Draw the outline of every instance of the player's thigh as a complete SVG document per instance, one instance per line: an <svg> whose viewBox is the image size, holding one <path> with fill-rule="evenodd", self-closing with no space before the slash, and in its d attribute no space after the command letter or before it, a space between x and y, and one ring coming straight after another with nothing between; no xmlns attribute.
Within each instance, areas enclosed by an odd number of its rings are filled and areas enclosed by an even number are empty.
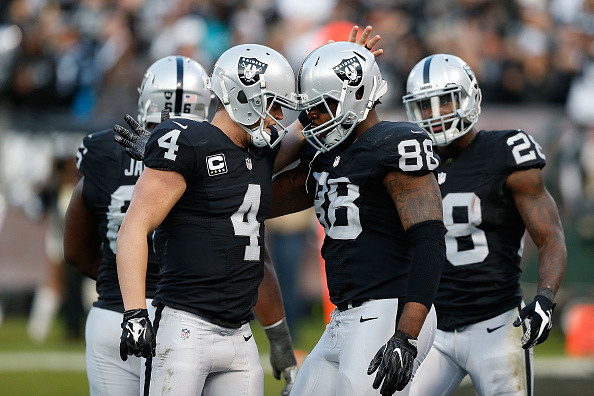
<svg viewBox="0 0 594 396"><path fill-rule="evenodd" d="M466 373L463 369L454 362L450 356L437 347L438 345L453 341L452 333L445 332L437 330L436 332L434 344L416 372L413 380L410 385L410 396L420 396L431 395L440 396L451 395L459 385ZM451 337L451 341L446 339Z"/></svg>
<svg viewBox="0 0 594 396"><path fill-rule="evenodd" d="M205 380L203 396L228 396L232 395L245 396L263 396L263 371L260 363L258 349L250 328L249 324L245 324L239 329L226 329L212 324L214 336L210 353L217 356L213 362L211 371Z"/></svg>
<svg viewBox="0 0 594 396"><path fill-rule="evenodd" d="M91 396L116 394L129 395L137 395L140 391L140 378L139 378L141 363L139 358L130 355L125 363L119 356L119 342L120 344L122 314L114 311L93 307L89 312L86 323L85 333L86 349L86 366Z"/></svg>
<svg viewBox="0 0 594 396"><path fill-rule="evenodd" d="M513 309L494 318L473 325L472 331L471 350L469 356L468 370L478 395L530 395L533 387L532 349L526 351L521 347L522 327L514 327L512 324L518 314L517 310Z"/></svg>
<svg viewBox="0 0 594 396"><path fill-rule="evenodd" d="M156 355L152 359L150 373L149 395L156 395L169 394L178 396L191 395L200 395L207 375L211 365L212 355L205 353L205 349L212 341L212 333L204 329L202 325L181 311L165 307L160 314L158 310L156 320L157 332Z"/></svg>
<svg viewBox="0 0 594 396"><path fill-rule="evenodd" d="M332 321L331 322L314 348L304 361L299 369L296 379L291 392L291 396L336 396L336 381L338 373L338 365L335 333L331 327Z"/></svg>

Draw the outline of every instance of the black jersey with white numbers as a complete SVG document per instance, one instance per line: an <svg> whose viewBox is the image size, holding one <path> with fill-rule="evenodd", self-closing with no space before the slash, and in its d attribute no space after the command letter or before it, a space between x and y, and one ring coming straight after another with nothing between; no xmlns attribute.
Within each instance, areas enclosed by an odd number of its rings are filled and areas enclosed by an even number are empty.
<svg viewBox="0 0 594 396"><path fill-rule="evenodd" d="M259 149L252 146L243 149L234 144L220 129L206 122L167 120L155 130L147 143L145 163L147 167L179 172L186 180L186 190L155 232L155 244L160 266L160 277L155 298L156 302L207 317L236 322L252 319L251 308L256 304L258 288L263 276L264 222L272 201L272 174L277 151L267 147Z"/></svg>
<svg viewBox="0 0 594 396"><path fill-rule="evenodd" d="M317 153L310 164L310 176L316 180L315 207L316 214L326 233L322 249L331 301L336 304L354 300L406 297L408 276L412 255L412 246L403 227L395 205L383 183L385 176L392 171L422 175L429 173L438 165L439 159L433 152L432 142L426 133L414 124L403 122L388 122L384 121L370 128L349 145L341 144L326 153Z"/></svg>
<svg viewBox="0 0 594 396"><path fill-rule="evenodd" d="M436 171L443 199L444 221L447 231L445 237L447 253L442 276L435 303L438 316L438 329L451 330L494 317L520 304L522 297L519 281L521 273L520 263L524 244L525 227L510 192L504 185L509 174L519 170L545 167L545 157L541 148L531 136L520 130L480 131L467 148L456 159L444 161Z"/></svg>
<svg viewBox="0 0 594 396"><path fill-rule="evenodd" d="M77 154L77 166L83 176L83 185L82 196L85 203L93 212L98 221L98 230L102 244L101 248L102 258L98 271L96 287L98 294L98 301L93 305L102 308L122 312L124 308L117 275L116 258L116 240L119 229L130 202L134 186L143 169L143 164L129 157L121 146L114 141L115 132L110 130L91 134L84 138ZM153 298L158 274L158 268L152 246L152 238L148 236L149 256L146 281L146 298Z"/></svg>

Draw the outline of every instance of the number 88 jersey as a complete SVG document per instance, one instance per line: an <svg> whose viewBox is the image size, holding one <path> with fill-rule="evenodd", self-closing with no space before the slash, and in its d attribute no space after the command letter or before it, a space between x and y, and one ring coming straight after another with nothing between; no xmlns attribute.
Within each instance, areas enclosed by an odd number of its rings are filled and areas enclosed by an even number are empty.
<svg viewBox="0 0 594 396"><path fill-rule="evenodd" d="M423 175L429 173L439 165L439 158L434 154L431 140L426 133L414 124L406 122L389 122L385 121L372 126L350 145L341 144L326 153L317 152L311 162L310 177L316 180L314 200L316 214L326 233L322 249L331 301L338 304L352 300L380 299L405 297L411 257L411 251L408 237L402 226L396 207L383 183L385 176L392 171Z"/></svg>
<svg viewBox="0 0 594 396"><path fill-rule="evenodd" d="M263 252L264 222L272 200L272 172L277 151L267 147L260 149L253 147L243 149L234 144L220 129L206 122L197 122L185 119L173 119L162 123L151 135L146 148L145 165L150 168L179 172L186 180L186 190L155 232L154 241L160 267L160 276L155 299L167 306L204 316L233 322L251 320L251 310L257 299L257 291L263 275Z"/></svg>
<svg viewBox="0 0 594 396"><path fill-rule="evenodd" d="M522 296L519 283L521 273L520 264L524 243L525 227L511 194L505 186L508 175L519 170L545 167L545 157L541 148L532 137L520 130L480 131L465 150L455 159L445 159L436 171L443 201L446 248L446 260L435 303L438 315L438 329L449 331L496 316L520 304Z"/></svg>

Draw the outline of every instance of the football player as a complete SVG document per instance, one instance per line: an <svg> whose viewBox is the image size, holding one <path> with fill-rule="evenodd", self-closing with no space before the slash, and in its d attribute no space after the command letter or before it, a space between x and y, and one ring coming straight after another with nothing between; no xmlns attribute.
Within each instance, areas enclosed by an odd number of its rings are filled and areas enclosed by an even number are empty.
<svg viewBox="0 0 594 396"><path fill-rule="evenodd" d="M121 332L121 315L124 311L116 270L116 237L131 197L134 186L143 169L143 163L130 158L121 146L114 143L114 130L107 130L85 136L77 154L77 164L82 176L73 193L65 218L64 253L66 261L85 275L97 281L96 286L98 298L88 314L85 333L86 347L86 365L91 395L123 394L136 395L140 393L141 361L139 357L132 357L126 361L120 360L118 338ZM207 118L211 96L206 86L207 74L199 63L184 57L173 56L159 59L147 69L139 89L138 112L138 122L150 131L161 121L161 109L168 109L170 117L181 117L201 121ZM147 244L151 246L148 250L146 280L142 285L149 300L153 298L157 281L158 269L151 242L152 238L148 237Z"/></svg>
<svg viewBox="0 0 594 396"><path fill-rule="evenodd" d="M542 169L545 164L545 155L533 137L518 129L492 131L478 130L475 126L480 113L481 92L474 73L464 61L454 55L438 54L422 59L410 72L407 83L407 93L403 98L409 120L431 135L443 162L436 170L443 200L444 222L446 226L446 261L435 304L439 316L434 345L412 384L412 395L451 395L464 377L469 374L478 395L533 395L532 347L545 341L549 333L555 296L565 272L567 256L563 232L556 205L543 183ZM526 229L536 244L539 254L537 295L531 304L524 306L519 282L521 271L520 266Z"/></svg>
<svg viewBox="0 0 594 396"><path fill-rule="evenodd" d="M154 352L150 374L150 394L242 394L257 395L263 393L263 377L257 349L248 323L258 295L258 288L263 276L263 249L264 221L272 200L272 175L280 142L288 129L282 124L283 108L296 109L293 70L281 54L261 45L246 44L234 47L225 52L216 63L210 79L212 90L220 100L212 123L181 119L170 119L160 124L149 137L143 155L146 168L135 186L129 209L122 223L117 243L117 268L125 308L121 346L127 354L150 356ZM147 313L143 283L146 270L147 252L146 236L156 228L154 238L160 269L160 278L153 303L157 308L153 327ZM285 320L264 327L275 351L275 346L280 348L282 363L272 362L277 377L283 371L287 382L291 381L296 369ZM154 334L158 330L155 353Z"/></svg>
<svg viewBox="0 0 594 396"><path fill-rule="evenodd" d="M300 115L304 136L311 145L298 167L277 176L274 181L274 198L270 218L313 206L326 234L322 249L331 301L337 306L322 337L302 365L293 388L294 395L377 395L390 395L397 391L407 394L409 380L430 349L436 324L436 316L432 304L444 261L445 251L441 201L437 182L432 172L440 163L428 134L413 123L381 121L375 108L388 88L371 52L353 42L338 42L325 45L313 51L302 64L298 77L301 108L307 110Z"/></svg>

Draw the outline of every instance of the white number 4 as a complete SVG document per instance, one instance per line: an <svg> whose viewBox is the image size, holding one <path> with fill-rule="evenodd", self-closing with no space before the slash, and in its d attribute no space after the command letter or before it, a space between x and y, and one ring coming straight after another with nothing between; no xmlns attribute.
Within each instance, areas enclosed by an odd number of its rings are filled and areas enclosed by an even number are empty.
<svg viewBox="0 0 594 396"><path fill-rule="evenodd" d="M242 203L238 210L231 216L231 220L234 230L236 236L248 236L250 239L249 245L246 245L244 259L246 261L259 261L260 257L260 247L258 243L260 223L256 218L260 205L261 189L260 185L254 184L249 184Z"/></svg>
<svg viewBox="0 0 594 396"><path fill-rule="evenodd" d="M180 133L180 130L175 129L168 132L157 140L160 147L167 149L163 157L174 161L176 160L176 151L180 148L176 143Z"/></svg>

